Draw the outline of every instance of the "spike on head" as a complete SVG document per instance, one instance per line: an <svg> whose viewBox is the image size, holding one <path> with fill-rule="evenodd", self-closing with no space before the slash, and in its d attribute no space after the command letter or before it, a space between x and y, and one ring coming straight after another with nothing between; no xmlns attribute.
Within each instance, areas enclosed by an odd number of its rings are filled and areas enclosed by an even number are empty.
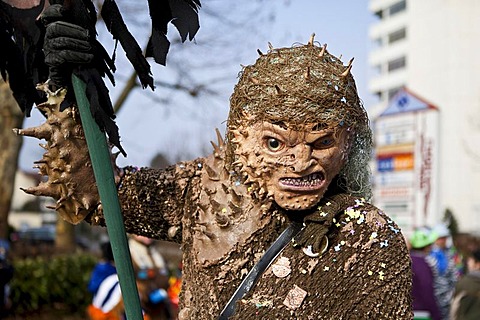
<svg viewBox="0 0 480 320"><path fill-rule="evenodd" d="M308 45L312 46L314 45L314 41L315 33L311 33L313 34L311 35L309 40Z"/></svg>
<svg viewBox="0 0 480 320"><path fill-rule="evenodd" d="M263 56L263 52L259 49L257 49L257 53L261 56Z"/></svg>
<svg viewBox="0 0 480 320"><path fill-rule="evenodd" d="M273 50L274 49L273 46L269 41L268 44L269 50Z"/></svg>
<svg viewBox="0 0 480 320"><path fill-rule="evenodd" d="M344 78L348 76L352 68L352 64L354 59L353 57L349 62L346 69L340 76Z"/></svg>
<svg viewBox="0 0 480 320"><path fill-rule="evenodd" d="M328 44L324 44L321 49L321 53L320 51L319 56L321 59L324 55L326 51L327 45Z"/></svg>

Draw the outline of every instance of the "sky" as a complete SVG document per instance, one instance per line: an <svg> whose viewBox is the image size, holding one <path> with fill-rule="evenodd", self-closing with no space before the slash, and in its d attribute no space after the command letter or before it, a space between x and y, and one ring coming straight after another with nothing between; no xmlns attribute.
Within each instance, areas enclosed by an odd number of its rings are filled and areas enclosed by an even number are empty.
<svg viewBox="0 0 480 320"><path fill-rule="evenodd" d="M192 43L186 43L177 51L172 48L167 59L167 67L157 66L152 68L155 80L178 77L191 78L193 82L212 81L215 92L214 96L205 96L195 99L157 87L156 92L145 92L139 89L133 92L122 109L117 115L116 121L119 128L123 147L128 154L127 158L119 158L118 165L148 166L156 154L163 153L172 161L187 160L206 155L211 150L210 141L215 141L215 127L223 134L228 113L229 98L242 65L253 64L258 56L256 49L267 52L269 42L275 47L288 47L295 43L307 43L311 34L315 32L315 40L328 46L329 52L336 56L341 56L344 63L355 57L352 72L356 80L359 94L367 109L376 100L367 92L368 68L367 55L370 44L368 33L369 24L376 20L368 10L368 0L246 0L242 1L204 0L200 12L200 29ZM25 170L32 170L33 161L40 159L43 151L38 145L38 141L32 138L25 138L20 157L20 167ZM117 50L117 86L109 86L113 102L122 88L122 82L130 73L130 67L123 57L121 50ZM179 74L172 71L175 65L182 64L182 58L198 67L189 74ZM34 111L32 117L25 121L24 127L38 126L43 122L39 113ZM149 36L144 27L130 29L142 35L137 37L140 43ZM222 29L218 21L233 22L233 30ZM110 39L99 32L99 39L108 48ZM212 19L208 12L221 12L221 17ZM122 10L122 0L118 0L119 6ZM170 27L169 35L176 30ZM161 102L168 98L168 105ZM216 67L212 61L219 61ZM138 2L131 2L137 7Z"/></svg>

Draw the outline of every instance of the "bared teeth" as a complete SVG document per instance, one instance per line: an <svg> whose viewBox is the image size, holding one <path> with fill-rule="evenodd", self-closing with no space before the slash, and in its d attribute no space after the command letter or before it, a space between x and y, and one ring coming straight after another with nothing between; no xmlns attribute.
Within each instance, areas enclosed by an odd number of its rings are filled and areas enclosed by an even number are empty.
<svg viewBox="0 0 480 320"><path fill-rule="evenodd" d="M304 177L296 178L285 178L281 179L282 184L292 186L299 187L303 187L314 186L320 184L321 184L324 179L323 175L318 173L315 173Z"/></svg>

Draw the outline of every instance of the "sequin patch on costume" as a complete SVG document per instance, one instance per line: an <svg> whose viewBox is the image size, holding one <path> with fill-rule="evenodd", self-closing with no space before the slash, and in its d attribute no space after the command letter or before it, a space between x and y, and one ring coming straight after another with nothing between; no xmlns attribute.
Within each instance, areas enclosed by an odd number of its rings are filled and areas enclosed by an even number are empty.
<svg viewBox="0 0 480 320"><path fill-rule="evenodd" d="M301 305L307 294L307 291L304 290L296 285L294 285L294 288L289 291L283 303L283 304L289 308L294 310L298 308Z"/></svg>

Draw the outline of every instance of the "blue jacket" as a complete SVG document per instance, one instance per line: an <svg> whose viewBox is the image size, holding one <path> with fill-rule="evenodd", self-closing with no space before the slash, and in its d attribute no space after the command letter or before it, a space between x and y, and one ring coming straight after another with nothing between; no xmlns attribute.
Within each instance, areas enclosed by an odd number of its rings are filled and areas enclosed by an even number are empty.
<svg viewBox="0 0 480 320"><path fill-rule="evenodd" d="M100 285L104 279L111 275L116 273L116 268L111 263L107 262L100 262L98 263L97 263L92 272L90 280L88 284L88 291L94 294L96 293Z"/></svg>

